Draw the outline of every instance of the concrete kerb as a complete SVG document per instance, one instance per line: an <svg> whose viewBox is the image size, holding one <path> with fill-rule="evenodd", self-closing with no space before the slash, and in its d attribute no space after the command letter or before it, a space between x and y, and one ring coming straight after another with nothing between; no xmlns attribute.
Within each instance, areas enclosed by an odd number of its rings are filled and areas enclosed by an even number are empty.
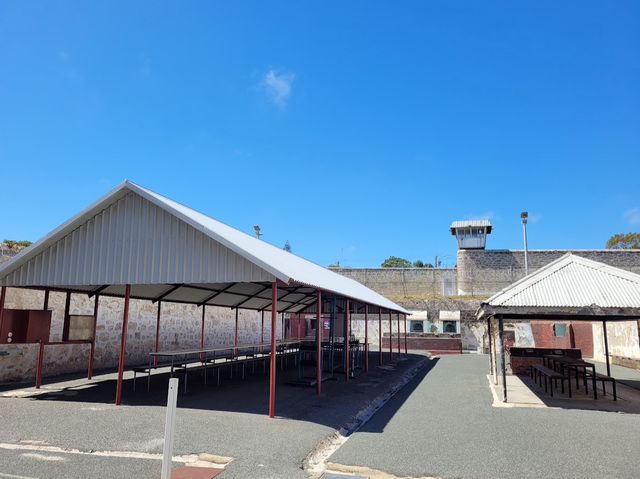
<svg viewBox="0 0 640 479"><path fill-rule="evenodd" d="M348 439L350 435L358 430L364 424L417 374L432 359L426 356L410 369L403 374L395 384L387 391L381 394L375 398L355 415L353 420L336 430L317 445L305 458L302 462L302 469L309 473L311 477L318 477L327 470L328 460ZM370 476L382 478L384 476ZM340 472L350 472L344 470Z"/></svg>

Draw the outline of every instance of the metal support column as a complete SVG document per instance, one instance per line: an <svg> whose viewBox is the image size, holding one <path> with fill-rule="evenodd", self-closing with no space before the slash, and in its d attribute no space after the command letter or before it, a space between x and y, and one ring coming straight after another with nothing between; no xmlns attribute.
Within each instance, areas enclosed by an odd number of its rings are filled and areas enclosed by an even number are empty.
<svg viewBox="0 0 640 479"><path fill-rule="evenodd" d="M93 332L92 339L90 347L90 355L88 369L88 379L92 378L94 360L96 332L98 311L99 305L99 294L96 294L94 298L94 303L93 326Z"/></svg>
<svg viewBox="0 0 640 479"><path fill-rule="evenodd" d="M264 310L265 309L261 310L261 333L260 342L261 346L260 348L261 354L264 350L264 346L262 346L264 343Z"/></svg>
<svg viewBox="0 0 640 479"><path fill-rule="evenodd" d="M378 307L379 337L379 365L383 365L383 357L382 338L382 334L383 336L382 329L381 309L382 308Z"/></svg>
<svg viewBox="0 0 640 479"><path fill-rule="evenodd" d="M392 332L392 315L391 310L388 310L389 318L389 342L390 360L393 360L393 350L392 341L393 337Z"/></svg>
<svg viewBox="0 0 640 479"><path fill-rule="evenodd" d="M605 352L607 371L607 376L611 376L610 367L610 362L608 345L607 324L606 320L602 320L603 330L603 334L604 340Z"/></svg>
<svg viewBox="0 0 640 479"><path fill-rule="evenodd" d="M322 375L322 328L322 294L320 290L317 291L317 317L316 340L316 390L318 395L322 394L321 393Z"/></svg>
<svg viewBox="0 0 640 479"><path fill-rule="evenodd" d="M64 315L63 324L63 330L62 341L68 341L70 321L69 312L70 308L71 292L67 291L66 295Z"/></svg>
<svg viewBox="0 0 640 479"><path fill-rule="evenodd" d="M235 310L235 317L234 336L234 358L237 354L237 348L235 348L236 345L237 347L238 341L238 320L239 310L237 307Z"/></svg>
<svg viewBox="0 0 640 479"><path fill-rule="evenodd" d="M125 296L122 328L120 352L118 366L118 372L115 404L120 406L121 402L122 388L124 366L125 360L126 340L128 320L130 293L131 284L127 284L125 290Z"/></svg>
<svg viewBox="0 0 640 479"><path fill-rule="evenodd" d="M205 321L206 313L206 306L204 303L202 306L201 331L201 335L200 348L203 349L204 347ZM200 361L204 360L204 355L202 352L200 355Z"/></svg>
<svg viewBox="0 0 640 479"><path fill-rule="evenodd" d="M397 340L398 356L400 359L401 355L401 337L400 318L400 314L396 312L397 326Z"/></svg>
<svg viewBox="0 0 640 479"><path fill-rule="evenodd" d="M350 359L349 355L350 353L349 349L350 331L350 303L349 299L346 299L345 316L346 322L345 320L346 325L344 337L345 364L345 375L346 381L349 381L350 371Z"/></svg>
<svg viewBox="0 0 640 479"><path fill-rule="evenodd" d="M39 349L37 363L35 389L39 389L41 385L42 369L44 350L44 344L41 340L39 343Z"/></svg>
<svg viewBox="0 0 640 479"><path fill-rule="evenodd" d="M499 334L500 344L501 358L501 362L503 393L503 402L507 403L507 396L506 373L506 361L504 345L504 331L503 320L501 316L499 319Z"/></svg>
<svg viewBox="0 0 640 479"><path fill-rule="evenodd" d="M44 350L44 343L40 341L39 345L39 349L37 362L36 373L36 377L35 388L39 389L41 385L41 381L42 369ZM48 310L49 296L49 291L47 288L45 291L43 309L44 311ZM0 303L4 303L3 299Z"/></svg>
<svg viewBox="0 0 640 479"><path fill-rule="evenodd" d="M158 352L159 348L159 333L160 325L161 313L162 301L160 300L156 303L158 304L157 313L156 329L155 340L155 352ZM158 357L154 355L154 366L157 366L158 362Z"/></svg>
<svg viewBox="0 0 640 479"><path fill-rule="evenodd" d="M277 310L277 283L275 280L272 284L271 329L271 337L270 344L271 348L270 355L270 380L269 403L269 417L273 418L275 415L275 399L276 377L276 332Z"/></svg>
<svg viewBox="0 0 640 479"><path fill-rule="evenodd" d="M2 329L3 315L6 296L6 288L7 287L3 286L0 289L0 332Z"/></svg>
<svg viewBox="0 0 640 479"><path fill-rule="evenodd" d="M365 342L364 346L365 356L365 372L368 372L369 368L369 349L368 344L369 346L368 339L368 324L369 320L368 315L368 304L365 304Z"/></svg>
<svg viewBox="0 0 640 479"><path fill-rule="evenodd" d="M408 354L407 337L407 332L406 325L407 327L406 319L406 315L404 314L403 313L404 331L404 338L405 350L405 354Z"/></svg>

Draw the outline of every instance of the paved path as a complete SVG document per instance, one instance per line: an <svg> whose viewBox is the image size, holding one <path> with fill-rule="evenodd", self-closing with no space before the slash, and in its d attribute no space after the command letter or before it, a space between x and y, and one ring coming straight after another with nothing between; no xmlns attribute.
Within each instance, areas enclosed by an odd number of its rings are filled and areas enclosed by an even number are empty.
<svg viewBox="0 0 640 479"><path fill-rule="evenodd" d="M544 477L567 478L638 478L637 456L640 449L640 415L597 411L548 408L494 408L486 376L489 370L488 357L476 355L442 356L426 375L419 375L382 408L363 428L353 435L328 461L336 463L370 467L403 476L432 475L447 478L535 478Z"/></svg>

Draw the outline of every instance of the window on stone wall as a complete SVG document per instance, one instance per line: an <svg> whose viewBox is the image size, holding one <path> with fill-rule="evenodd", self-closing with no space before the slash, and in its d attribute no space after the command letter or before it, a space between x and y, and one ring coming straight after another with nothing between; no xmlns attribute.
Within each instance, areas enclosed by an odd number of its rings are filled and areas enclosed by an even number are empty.
<svg viewBox="0 0 640 479"><path fill-rule="evenodd" d="M419 320L411 320L410 325L410 331L413 332L423 332L423 321Z"/></svg>
<svg viewBox="0 0 640 479"><path fill-rule="evenodd" d="M566 335L566 324L559 324L559 323L553 325L554 335L556 337L565 337Z"/></svg>
<svg viewBox="0 0 640 479"><path fill-rule="evenodd" d="M443 321L443 332L448 333L455 333L457 332L457 328L456 321Z"/></svg>

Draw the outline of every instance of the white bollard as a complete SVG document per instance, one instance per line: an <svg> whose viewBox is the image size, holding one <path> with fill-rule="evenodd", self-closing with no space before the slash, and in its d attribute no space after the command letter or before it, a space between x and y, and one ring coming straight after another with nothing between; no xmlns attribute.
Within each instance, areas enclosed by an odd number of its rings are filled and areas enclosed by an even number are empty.
<svg viewBox="0 0 640 479"><path fill-rule="evenodd" d="M169 381L166 418L164 438L163 458L162 465L161 479L170 479L173 449L174 434L176 413L178 382L178 378L171 378Z"/></svg>

